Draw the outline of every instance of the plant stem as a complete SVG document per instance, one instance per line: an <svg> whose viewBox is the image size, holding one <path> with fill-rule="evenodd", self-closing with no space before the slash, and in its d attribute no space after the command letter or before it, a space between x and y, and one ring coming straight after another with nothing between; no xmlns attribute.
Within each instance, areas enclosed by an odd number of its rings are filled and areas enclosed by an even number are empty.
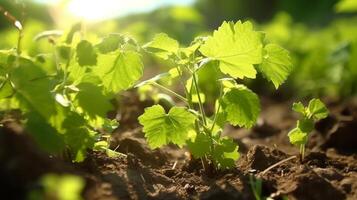
<svg viewBox="0 0 357 200"><path fill-rule="evenodd" d="M188 102L188 106L191 110L192 105L193 107L192 103L192 99L190 97L190 93L186 87L184 81L183 77L183 73L178 65L177 68L176 66L178 73L179 71L180 81L181 82L183 89L184 87L185 94Z"/></svg>
<svg viewBox="0 0 357 200"><path fill-rule="evenodd" d="M196 72L193 72L192 75L193 83L198 96L198 101L200 110L202 117L202 118L204 125L207 125L205 111L204 113L203 105L200 95L198 84L196 76Z"/></svg>
<svg viewBox="0 0 357 200"><path fill-rule="evenodd" d="M57 74L57 77L60 73L61 68L60 70L60 68L59 59L56 47L56 44L54 43L52 43L53 51L54 53L53 54L55 62Z"/></svg>
<svg viewBox="0 0 357 200"><path fill-rule="evenodd" d="M210 131L212 132L216 123L217 119L217 116L220 110L221 106L222 105L218 102L221 100L223 93L222 85L221 84L220 90L220 94L218 100L217 99L218 105L216 112L215 110L214 118Z"/></svg>
<svg viewBox="0 0 357 200"><path fill-rule="evenodd" d="M300 146L300 161L302 162L304 160L305 152L305 146L306 145L302 144Z"/></svg>
<svg viewBox="0 0 357 200"><path fill-rule="evenodd" d="M171 94L175 96L184 102L189 105L189 104L186 98L180 95L166 87L161 85L156 82L152 82L153 85Z"/></svg>
<svg viewBox="0 0 357 200"><path fill-rule="evenodd" d="M17 49L17 55L20 56L22 51L21 50L21 42L23 37L22 33L22 29L18 29L19 35L18 34Z"/></svg>

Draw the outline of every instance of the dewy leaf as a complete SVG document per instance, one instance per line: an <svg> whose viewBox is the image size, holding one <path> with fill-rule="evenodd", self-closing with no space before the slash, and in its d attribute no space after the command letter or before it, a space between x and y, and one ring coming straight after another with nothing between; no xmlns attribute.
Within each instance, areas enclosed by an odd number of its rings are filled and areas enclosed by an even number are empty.
<svg viewBox="0 0 357 200"><path fill-rule="evenodd" d="M85 40L82 40L77 46L76 53L77 53L76 57L77 57L78 64L81 66L93 66L97 64L97 55L91 43Z"/></svg>
<svg viewBox="0 0 357 200"><path fill-rule="evenodd" d="M292 130L288 133L288 135L291 145L292 144L297 146L306 144L307 140L308 133L302 131L298 128L296 128Z"/></svg>
<svg viewBox="0 0 357 200"><path fill-rule="evenodd" d="M263 62L259 65L258 69L268 80L272 81L276 89L285 81L292 70L292 66L291 59L289 55L289 52L283 48L275 44L269 44L264 47L264 51Z"/></svg>
<svg viewBox="0 0 357 200"><path fill-rule="evenodd" d="M305 115L305 109L304 105L300 102L296 103L293 103L292 109L296 112L297 112L301 114Z"/></svg>
<svg viewBox="0 0 357 200"><path fill-rule="evenodd" d="M325 118L328 116L328 110L324 104L323 102L322 102L318 99L312 99L309 103L308 107L308 111L309 115L310 115L314 118L318 120Z"/></svg>
<svg viewBox="0 0 357 200"><path fill-rule="evenodd" d="M179 43L175 40L171 38L166 34L164 33L160 33L155 36L153 40L145 45L144 44L144 48L146 48L150 51L152 52L159 57L164 59L168 59L169 56L178 52L179 48Z"/></svg>
<svg viewBox="0 0 357 200"><path fill-rule="evenodd" d="M186 109L182 107L174 107L170 109L169 113L166 114L164 108L159 105L155 105L146 109L145 108L145 113L139 117L139 121L142 126L143 124L143 131L148 141L149 146L153 149L160 147L167 144L171 142L180 146L184 144L188 138L189 132L194 128L194 124L196 117Z"/></svg>
<svg viewBox="0 0 357 200"><path fill-rule="evenodd" d="M98 58L98 66L94 69L94 73L96 73L103 81L104 86L109 92L116 93L122 90L127 89L133 86L135 82L139 80L143 73L143 64L140 56L138 53L131 51L125 52L115 52L108 54L101 54Z"/></svg>
<svg viewBox="0 0 357 200"><path fill-rule="evenodd" d="M213 160L218 168L223 169L227 169L231 168L235 166L235 161L241 156L238 152L238 146L232 139L228 138L221 138L219 142L220 143L215 146L215 148L213 152Z"/></svg>
<svg viewBox="0 0 357 200"><path fill-rule="evenodd" d="M253 65L256 64L260 64L262 61L262 33L254 31L251 23L238 21L236 24L225 22L220 26L218 30L214 31L213 36L208 38L206 42L201 46L200 50L202 54L214 60L219 60L220 64L219 66L222 72L228 74L233 77L243 79L244 77L251 78L255 78L257 73Z"/></svg>
<svg viewBox="0 0 357 200"><path fill-rule="evenodd" d="M232 125L236 125L243 126L249 128L253 126L257 120L260 110L260 105L259 100L256 94L250 90L245 87L241 86L239 87L233 88L224 94L222 98L222 106L223 110L227 115L227 119Z"/></svg>

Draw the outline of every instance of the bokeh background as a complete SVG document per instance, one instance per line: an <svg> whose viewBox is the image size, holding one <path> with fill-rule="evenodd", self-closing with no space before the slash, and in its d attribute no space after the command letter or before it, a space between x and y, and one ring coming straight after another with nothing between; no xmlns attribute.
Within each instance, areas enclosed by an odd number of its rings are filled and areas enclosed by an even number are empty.
<svg viewBox="0 0 357 200"><path fill-rule="evenodd" d="M30 55L36 55L47 51L50 47L47 41L33 41L36 35L46 30L67 30L77 22L82 21L86 23L88 37L95 41L110 33L118 33L127 34L133 37L141 44L149 42L156 33L165 32L170 36L180 41L182 45L188 45L195 37L209 34L225 20L250 20L255 23L256 28L265 32L269 41L278 43L290 51L294 64L294 70L287 82L277 91L260 76L255 80L244 80L250 87L261 95L265 95L280 100L318 97L338 101L344 101L357 95L357 0L326 0L322 1L300 0L190 0L31 0L0 0L0 6L21 21L24 27L23 50ZM0 49L15 48L17 40L17 29L1 14L0 21ZM166 65L162 61L153 58L145 61L147 66L151 67L151 71L158 71ZM210 81L210 72L201 72L206 74L202 84L209 91L214 93L215 88Z"/></svg>

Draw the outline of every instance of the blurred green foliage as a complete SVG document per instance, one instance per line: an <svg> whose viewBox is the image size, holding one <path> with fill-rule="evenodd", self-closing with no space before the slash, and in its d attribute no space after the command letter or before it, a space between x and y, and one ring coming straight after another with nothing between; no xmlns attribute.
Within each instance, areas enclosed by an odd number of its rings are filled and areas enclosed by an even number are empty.
<svg viewBox="0 0 357 200"><path fill-rule="evenodd" d="M269 32L268 37L271 41L280 43L291 51L294 59L295 70L289 81L291 87L298 91L298 96L318 96L320 95L340 98L357 95L357 61L356 56L357 46L357 28L355 25L357 22L357 17L343 18L331 21L329 25L322 28L312 29L305 25L300 23L294 23L288 14L280 13L269 23L262 27Z"/></svg>
<svg viewBox="0 0 357 200"><path fill-rule="evenodd" d="M148 13L136 14L117 19L100 22L100 29L97 24L88 24L87 38L93 41L99 41L97 34L103 36L111 32L123 33L131 36L142 44L152 39L157 32L164 32L185 45L189 45L190 41L197 36L204 36L208 32L214 29L225 20L236 20L250 18L257 22L268 35L267 41L280 44L292 52L295 70L286 83L281 89L279 95L288 96L292 95L302 97L324 95L337 98L349 97L357 94L357 15L357 6L354 0L329 0L321 1L299 0L254 0L250 1L236 0L198 0L191 6L163 7ZM32 56L47 52L53 47L44 39L33 43L33 38L40 32L54 28L53 21L44 6L25 1L16 0L17 1L3 0L0 5L10 11L14 16L25 18L24 27L23 49L27 50L27 54ZM1 37L0 44L0 49L9 49L16 47L17 35L17 30L1 15L0 20ZM217 94L218 88L213 84L209 84L213 73L203 71L206 75L202 77L202 87L206 94L212 94L212 97L207 96L209 102ZM272 92L274 88L263 83L263 79L259 76L258 79L245 81L258 92L268 94ZM150 73L162 67L166 68L172 64L156 58L144 58L145 65L154 67L144 73ZM20 3L25 2L25 7Z"/></svg>
<svg viewBox="0 0 357 200"><path fill-rule="evenodd" d="M48 174L43 176L39 182L41 189L31 191L28 196L28 200L79 200L84 199L81 197L81 193L85 185L85 181L81 177L73 175L66 174L62 175L52 174Z"/></svg>

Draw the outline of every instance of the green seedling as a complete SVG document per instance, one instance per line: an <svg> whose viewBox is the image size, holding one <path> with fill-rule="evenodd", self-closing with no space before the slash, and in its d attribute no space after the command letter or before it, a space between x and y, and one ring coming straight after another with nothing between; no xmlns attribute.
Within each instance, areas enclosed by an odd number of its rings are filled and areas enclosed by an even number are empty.
<svg viewBox="0 0 357 200"><path fill-rule="evenodd" d="M302 116L297 122L297 127L292 130L288 133L288 138L289 136L290 143L300 148L300 160L303 161L305 154L305 146L308 140L308 137L309 133L313 131L314 127L314 123L319 120L326 118L328 115L328 110L324 104L323 102L318 99L312 99L309 103L307 107L303 107L305 106L300 102L296 103L293 104L293 110L298 113L302 115Z"/></svg>
<svg viewBox="0 0 357 200"><path fill-rule="evenodd" d="M265 199L262 194L262 180L258 178L256 178L252 175L249 175L249 183L252 191L256 200L261 200Z"/></svg>
<svg viewBox="0 0 357 200"><path fill-rule="evenodd" d="M225 169L232 168L239 157L238 146L231 138L222 136L222 130L225 124L249 128L255 124L260 111L260 105L258 96L244 85L238 84L236 80L255 79L258 71L278 88L286 79L292 68L291 60L288 51L277 45L265 42L263 33L254 30L252 23L238 21L237 23L225 22L210 37L198 37L187 47L181 47L177 41L162 33L155 36L153 40L142 47L144 51L151 53L174 66L166 72L140 83L135 87L148 89L150 85L178 100L182 106L175 105L165 110L163 106L157 105L147 108L139 118L139 122L143 127L143 131L150 147L154 149L172 143L182 147L186 146L194 157L201 160L205 169L209 168L208 164L213 163L216 169ZM209 115L205 108L205 99L209 94L205 93L204 86L200 81L207 78L200 73L207 69L211 71L209 85L216 85L219 91L215 98L215 109L213 114ZM180 82L184 94L174 91L163 83L168 79Z"/></svg>
<svg viewBox="0 0 357 200"><path fill-rule="evenodd" d="M27 49L21 49L21 36L16 50L0 50L0 111L5 112L12 110L17 110L21 111L24 127L42 149L52 154L63 155L68 159L79 162L84 160L88 149L92 149L105 152L110 156L123 155L109 149L110 139L110 133L118 126L117 122L107 118L107 113L115 108L110 101L116 98L118 92L131 88L141 77L143 73L143 64L134 40L123 35L112 34L95 43L88 40L82 24L76 24L68 32L48 31L39 34L33 42L39 42L47 39L49 48L41 49L44 53L29 55Z"/></svg>

